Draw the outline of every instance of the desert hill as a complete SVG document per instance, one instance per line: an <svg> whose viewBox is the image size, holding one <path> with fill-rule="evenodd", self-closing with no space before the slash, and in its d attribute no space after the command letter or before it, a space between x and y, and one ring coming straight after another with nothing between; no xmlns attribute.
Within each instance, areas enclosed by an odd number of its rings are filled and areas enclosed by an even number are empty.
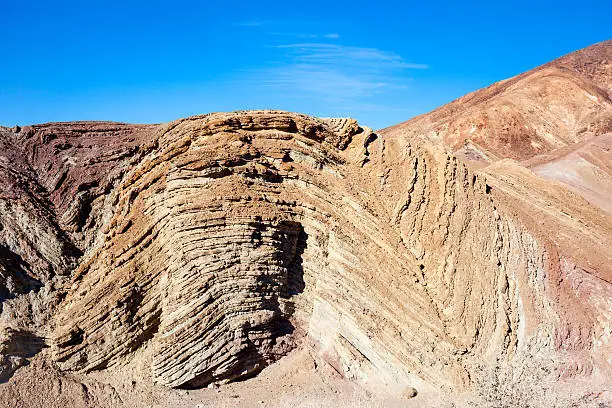
<svg viewBox="0 0 612 408"><path fill-rule="evenodd" d="M612 403L612 251L612 217L609 211L610 139L610 41L571 54L535 70L477 92L409 122L376 133L351 119L323 119L281 111L248 111L206 114L159 125L135 125L107 122L55 123L0 129L0 406L80 407L279 406L594 407Z"/></svg>
<svg viewBox="0 0 612 408"><path fill-rule="evenodd" d="M612 39L567 55L527 72L466 95L429 113L380 131L381 135L389 137L406 137L412 139L422 139L442 143L458 155L472 161L492 162L506 157L520 161L563 147L588 140L593 137L612 131Z"/></svg>

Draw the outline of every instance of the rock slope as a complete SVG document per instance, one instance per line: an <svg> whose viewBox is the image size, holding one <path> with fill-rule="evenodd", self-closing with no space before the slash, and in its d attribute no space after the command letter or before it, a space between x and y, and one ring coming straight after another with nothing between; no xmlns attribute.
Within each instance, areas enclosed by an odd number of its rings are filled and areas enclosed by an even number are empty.
<svg viewBox="0 0 612 408"><path fill-rule="evenodd" d="M612 213L612 154L612 133L607 133L593 138L585 142L572 145L562 149L557 149L549 154L536 156L523 164L541 177L563 183L571 190L580 195L592 204L602 209L608 213Z"/></svg>
<svg viewBox="0 0 612 408"><path fill-rule="evenodd" d="M8 256L0 258L4 369L5 377L38 354L64 376L95 376L100 373L177 388L193 388L251 377L293 349L309 347L341 376L353 380L374 394L404 398L469 393L484 407L491 398L515 402L546 398L588 398L563 384L583 381L598 399L610 384L612 271L611 262L612 222L610 216L561 186L503 161L481 171L474 171L438 145L413 143L409 138L381 136L349 119L321 119L279 111L254 111L203 115L152 127L105 123L51 124L3 131L2 140L6 147L1 182L7 185L0 235ZM511 384L507 393L490 394L490 380ZM549 380L551 395L539 395L530 384Z"/></svg>
<svg viewBox="0 0 612 408"><path fill-rule="evenodd" d="M429 113L380 131L381 135L389 137L398 136L414 139L422 139L446 145L459 157L470 162L488 162L509 158L521 161L576 143L588 141L593 137L612 131L612 39L570 54L527 72L466 95Z"/></svg>

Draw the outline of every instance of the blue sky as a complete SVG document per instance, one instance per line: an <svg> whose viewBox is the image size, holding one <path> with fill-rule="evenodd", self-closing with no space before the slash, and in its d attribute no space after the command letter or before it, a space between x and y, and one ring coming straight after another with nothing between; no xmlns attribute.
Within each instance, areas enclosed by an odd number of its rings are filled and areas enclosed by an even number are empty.
<svg viewBox="0 0 612 408"><path fill-rule="evenodd" d="M566 53L612 37L612 1L423 2L357 1L256 1L68 1L0 0L0 124L7 126L67 120L110 120L141 123L155 123L206 112L244 109L275 108L323 116L350 116L373 128L380 128L409 119L476 89L535 67Z"/></svg>

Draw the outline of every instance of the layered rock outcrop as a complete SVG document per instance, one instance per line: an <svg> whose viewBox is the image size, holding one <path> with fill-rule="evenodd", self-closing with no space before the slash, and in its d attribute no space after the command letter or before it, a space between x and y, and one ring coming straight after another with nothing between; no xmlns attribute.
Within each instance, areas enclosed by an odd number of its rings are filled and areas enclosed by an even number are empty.
<svg viewBox="0 0 612 408"><path fill-rule="evenodd" d="M370 389L396 395L430 392L457 393L483 385L491 369L513 374L544 368L553 380L610 378L610 322L612 275L608 245L612 240L611 218L559 185L500 162L497 169L475 172L436 145L415 145L405 138L384 138L348 119L319 119L275 110L204 115L157 126L142 127L103 123L53 124L6 133L5 140L23 147L11 149L24 165L11 167L21 180L18 201L47 208L36 220L2 229L22 238L46 232L48 239L32 239L38 246L27 259L22 244L11 247L23 251L24 268L5 262L5 291L11 290L12 302L34 305L31 293L46 299L49 292L56 297L39 323L2 313L14 340L23 328L36 327L36 347L51 346L51 359L61 371L78 373L140 371L144 376L169 387L190 388L252 376L291 350L309 343L341 374ZM89 146L107 138L113 141L102 153ZM47 276L32 267L48 258ZM23 360L36 353L4 353ZM45 154L65 157L45 165ZM39 287L55 281L46 293ZM27 226L38 225L36 232L28 232Z"/></svg>
<svg viewBox="0 0 612 408"><path fill-rule="evenodd" d="M141 397L125 398L105 375L122 380L133 394L136 382L164 389L195 388L250 378L295 349L317 357L335 376L354 381L370 395L402 399L443 395L458 406L590 406L612 402L612 298L612 219L610 205L610 41L569 55L537 69L462 98L431 113L377 133L350 119L322 119L280 111L252 111L207 114L158 125L133 125L105 122L56 123L0 129L0 392L27 406L29 388L10 381L16 370L31 372L48 392L79 394L84 406L132 406ZM49 373L53 382L43 382L39 372ZM0 406L13 406L0 396Z"/></svg>

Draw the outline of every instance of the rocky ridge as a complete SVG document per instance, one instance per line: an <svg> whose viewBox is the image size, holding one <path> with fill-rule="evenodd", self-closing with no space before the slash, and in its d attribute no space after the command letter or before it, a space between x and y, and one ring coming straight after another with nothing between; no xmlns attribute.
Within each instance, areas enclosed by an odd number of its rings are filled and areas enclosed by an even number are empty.
<svg viewBox="0 0 612 408"><path fill-rule="evenodd" d="M383 136L408 138L412 140L424 140L445 145L461 159L474 165L491 162L506 158L522 161L577 143L582 143L612 130L612 39L572 53L529 71L466 95L433 111L380 131Z"/></svg>
<svg viewBox="0 0 612 408"><path fill-rule="evenodd" d="M41 355L61 375L89 378L105 371L122 378L187 389L249 378L291 351L310 346L334 371L373 392L400 398L487 392L487 381L503 374L524 390L543 371L556 396L575 397L561 384L587 380L592 390L605 389L612 375L610 363L611 255L606 243L612 242L611 217L561 186L505 161L477 172L439 146L377 134L349 119L320 119L276 110L207 114L153 127L106 123L49 124L2 131L4 192L0 223L6 256L1 257L3 374L8 378L16 368ZM0 386L11 393L12 381Z"/></svg>

